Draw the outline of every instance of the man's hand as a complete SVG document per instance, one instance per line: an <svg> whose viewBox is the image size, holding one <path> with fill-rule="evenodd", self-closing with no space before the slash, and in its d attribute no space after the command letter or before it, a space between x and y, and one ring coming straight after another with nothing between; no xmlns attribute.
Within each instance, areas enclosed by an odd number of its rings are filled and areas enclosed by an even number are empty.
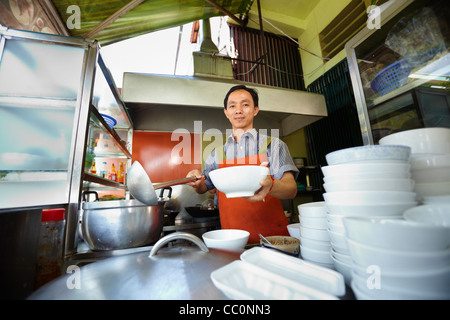
<svg viewBox="0 0 450 320"><path fill-rule="evenodd" d="M193 187L196 192L201 194L206 192L207 191L207 187L205 183L205 175L201 175L201 173L198 169L194 169L189 172L186 177L193 177L193 176L197 177L197 180L194 182L190 182L186 184L189 185Z"/></svg>

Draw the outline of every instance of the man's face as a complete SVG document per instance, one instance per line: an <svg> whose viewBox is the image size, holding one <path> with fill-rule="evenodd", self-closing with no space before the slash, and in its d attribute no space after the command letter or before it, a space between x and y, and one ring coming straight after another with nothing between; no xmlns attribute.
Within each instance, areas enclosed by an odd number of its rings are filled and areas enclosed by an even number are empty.
<svg viewBox="0 0 450 320"><path fill-rule="evenodd" d="M229 95L227 103L227 109L224 109L225 116L228 118L232 126L233 130L242 129L244 132L252 128L253 128L253 120L259 111L259 107L254 105L253 99L250 93L245 90L236 90Z"/></svg>

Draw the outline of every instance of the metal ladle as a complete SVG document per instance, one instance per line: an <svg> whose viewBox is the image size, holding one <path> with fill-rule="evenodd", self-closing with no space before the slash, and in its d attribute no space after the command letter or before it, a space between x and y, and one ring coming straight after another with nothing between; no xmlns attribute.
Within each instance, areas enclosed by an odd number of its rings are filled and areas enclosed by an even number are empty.
<svg viewBox="0 0 450 320"><path fill-rule="evenodd" d="M134 161L127 174L127 186L129 190L131 195L136 199L141 202L151 206L158 204L158 198L155 190L167 187L196 181L198 177L189 177L170 181L157 184L152 184L152 183L144 168L142 166L138 161Z"/></svg>

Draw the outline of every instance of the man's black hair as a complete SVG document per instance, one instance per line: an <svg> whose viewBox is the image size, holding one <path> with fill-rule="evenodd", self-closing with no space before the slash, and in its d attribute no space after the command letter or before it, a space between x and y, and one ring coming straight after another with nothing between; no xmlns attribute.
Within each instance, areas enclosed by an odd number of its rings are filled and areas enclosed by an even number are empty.
<svg viewBox="0 0 450 320"><path fill-rule="evenodd" d="M227 102L230 94L235 91L240 90L244 90L248 92L249 92L252 97L253 101L255 107L259 106L259 99L258 94L255 89L249 88L244 85L236 85L229 90L224 99L224 109L227 109Z"/></svg>

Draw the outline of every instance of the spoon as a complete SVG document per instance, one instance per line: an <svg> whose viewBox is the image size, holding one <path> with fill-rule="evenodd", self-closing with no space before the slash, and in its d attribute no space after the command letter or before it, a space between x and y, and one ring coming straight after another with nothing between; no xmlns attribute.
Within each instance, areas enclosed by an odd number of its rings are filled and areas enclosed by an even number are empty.
<svg viewBox="0 0 450 320"><path fill-rule="evenodd" d="M259 233L260 234L258 234L262 241L270 245L272 245L271 242L266 239L263 235Z"/></svg>

